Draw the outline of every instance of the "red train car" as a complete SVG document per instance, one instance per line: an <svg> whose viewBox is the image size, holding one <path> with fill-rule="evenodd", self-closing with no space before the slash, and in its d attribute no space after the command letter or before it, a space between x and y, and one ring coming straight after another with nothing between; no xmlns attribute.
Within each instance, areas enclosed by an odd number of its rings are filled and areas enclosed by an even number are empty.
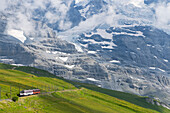
<svg viewBox="0 0 170 113"><path fill-rule="evenodd" d="M26 96L31 95L40 94L40 89L31 89L29 90L25 90L21 91L19 95L22 96Z"/></svg>
<svg viewBox="0 0 170 113"><path fill-rule="evenodd" d="M33 94L40 94L40 89L33 89Z"/></svg>

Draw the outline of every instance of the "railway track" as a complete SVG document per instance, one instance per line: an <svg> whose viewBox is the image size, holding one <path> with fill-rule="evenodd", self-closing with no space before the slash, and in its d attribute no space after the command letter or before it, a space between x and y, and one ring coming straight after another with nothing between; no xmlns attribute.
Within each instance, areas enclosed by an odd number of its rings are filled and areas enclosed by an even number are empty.
<svg viewBox="0 0 170 113"><path fill-rule="evenodd" d="M44 95L53 93L58 92L64 92L77 91L83 90L85 88L82 88L78 89L72 89L59 91L46 92L41 93L39 94L26 96L20 97L18 98L25 98L39 95Z"/></svg>
<svg viewBox="0 0 170 113"><path fill-rule="evenodd" d="M79 89L72 89L59 91L45 92L39 94L26 96L18 97L21 98L26 98L39 95L44 95L53 93L58 92L64 92L77 91L85 89L83 88ZM10 99L1 99L0 101L13 101Z"/></svg>

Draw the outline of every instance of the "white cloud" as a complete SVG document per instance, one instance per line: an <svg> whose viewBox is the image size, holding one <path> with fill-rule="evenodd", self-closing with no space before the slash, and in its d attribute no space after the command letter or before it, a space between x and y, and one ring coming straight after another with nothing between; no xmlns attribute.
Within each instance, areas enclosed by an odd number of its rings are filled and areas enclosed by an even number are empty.
<svg viewBox="0 0 170 113"><path fill-rule="evenodd" d="M45 14L46 19L47 18L49 22L50 23L54 23L58 21L59 21L60 18L61 17L49 11Z"/></svg>
<svg viewBox="0 0 170 113"><path fill-rule="evenodd" d="M59 28L62 30L66 30L70 28L72 24L71 22L67 21L61 20L59 24Z"/></svg>
<svg viewBox="0 0 170 113"><path fill-rule="evenodd" d="M160 26L164 26L170 24L170 3L166 4L161 4L157 6L155 10L156 10L156 14L157 24Z"/></svg>
<svg viewBox="0 0 170 113"><path fill-rule="evenodd" d="M19 13L16 14L16 17L8 19L7 29L9 30L12 29L18 29L24 31L24 33L28 34L34 30L34 25L32 21L31 23L31 19L30 21L27 15L26 17L26 15L19 12Z"/></svg>
<svg viewBox="0 0 170 113"><path fill-rule="evenodd" d="M143 7L144 5L144 0L130 0L130 2L128 3L130 3L137 7Z"/></svg>
<svg viewBox="0 0 170 113"><path fill-rule="evenodd" d="M154 21L154 25L159 28L161 28L168 32L170 27L170 13L169 15L170 7L170 3L168 4L163 3L161 4L151 6L147 6L144 4L144 0L104 0L109 3L107 8L105 7L103 8L109 9L99 14L94 15L90 17L85 21L83 21L77 26L71 29L70 28L72 25L67 16L67 13L73 0L34 0L31 2L32 0L1 0L0 9L0 10L4 10L4 7L5 9L7 5L13 4L11 5L17 5L18 3L22 3L20 7L18 7L17 11L9 11L12 15L8 21L8 28L11 29L18 29L23 31L27 34L35 32L39 32L44 35L47 33L42 33L48 31L48 27L45 24L47 23L42 24L31 19L34 17L33 13L35 9L39 9L46 10L45 15L40 18L43 20L48 20L48 23L59 23L59 29L64 30L66 30L66 32L58 34L64 35L68 35L70 38L70 35L76 35L81 33L88 32L92 30L98 26L106 24L110 26L117 26L117 24L118 20L122 19L123 20L131 20L131 21L135 20L139 21L139 24L143 22L149 23ZM155 15L151 13L149 12L152 12L151 8L156 10L156 14L155 14L156 19L150 18L150 15ZM82 1L84 0L78 0L77 3L88 2L88 0ZM47 10L46 7L47 3L51 3L50 8L48 8ZM137 10L139 11L134 11L134 6L138 7ZM116 10L117 11L120 11L124 13L121 13L117 14ZM130 4L134 4L129 6L126 6ZM128 15L123 15L126 14ZM131 16L126 16L129 15Z"/></svg>
<svg viewBox="0 0 170 113"><path fill-rule="evenodd" d="M4 10L7 6L6 0L1 0L0 3L0 11Z"/></svg>
<svg viewBox="0 0 170 113"><path fill-rule="evenodd" d="M62 35L63 38L63 35L66 36L66 39L68 35L69 37L68 38L70 38L70 36L73 36L78 35L84 32L88 32L92 30L97 26L101 25L101 24L105 23L105 19L106 15L105 13L101 13L97 15L95 15L85 21L83 21L77 26L73 28L68 30L65 32L60 33L57 35Z"/></svg>
<svg viewBox="0 0 170 113"><path fill-rule="evenodd" d="M155 15L154 26L158 28L163 30L169 34L170 34L170 11L169 13L170 9L170 3L166 4L167 3L159 3L157 4L152 4L152 8L156 9L155 10Z"/></svg>
<svg viewBox="0 0 170 113"><path fill-rule="evenodd" d="M6 31L10 30L11 29L16 29L24 31L24 34L33 36L35 37L41 34L46 36L49 29L45 24L48 24L46 23L40 24L42 23L38 22L35 21L31 18L39 18L39 15L33 15L33 12L35 12L35 9L40 9L40 11L46 10L47 11L44 16L42 14L42 20L45 19L47 19L49 24L50 23L52 24L58 22L59 24L59 28L63 30L70 28L72 24L71 22L65 20L65 19L67 15L67 11L69 10L72 0L67 1L67 0L63 3L65 1L61 0L21 0L1 0L0 9L1 10L2 10L7 7L7 3L9 6L18 7L16 10L7 11L7 13L11 14L8 19L8 22ZM50 8L46 9L47 3L51 3ZM20 6L17 5L20 4ZM53 9L55 10L50 10ZM40 12L39 14L41 14Z"/></svg>

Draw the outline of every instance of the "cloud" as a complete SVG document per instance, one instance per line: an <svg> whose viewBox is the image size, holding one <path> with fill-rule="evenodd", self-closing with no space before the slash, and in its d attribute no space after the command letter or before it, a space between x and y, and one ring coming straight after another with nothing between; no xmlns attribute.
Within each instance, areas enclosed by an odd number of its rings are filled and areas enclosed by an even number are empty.
<svg viewBox="0 0 170 113"><path fill-rule="evenodd" d="M104 23L105 21L105 19L104 19L106 15L104 14L106 13L101 13L97 15L95 15L85 21L83 21L77 26L64 32L58 33L58 37L64 39L69 40L69 38L79 35L85 32L89 32L94 29L95 29L95 27L100 25Z"/></svg>
<svg viewBox="0 0 170 113"><path fill-rule="evenodd" d="M166 4L163 4L159 5L156 9L156 13L157 23L160 24L165 25L170 24L170 3Z"/></svg>
<svg viewBox="0 0 170 113"><path fill-rule="evenodd" d="M144 0L130 0L129 3L130 3L137 7L143 7L144 5Z"/></svg>
<svg viewBox="0 0 170 113"><path fill-rule="evenodd" d="M164 3L160 3L162 4L157 4L155 7L156 15L155 13L156 20L154 24L155 26L164 30L169 33L170 33L170 3L166 4Z"/></svg>
<svg viewBox="0 0 170 113"><path fill-rule="evenodd" d="M71 28L72 24L70 21L67 21L61 20L59 24L59 29L64 30L69 30L67 29Z"/></svg>
<svg viewBox="0 0 170 113"><path fill-rule="evenodd" d="M30 35L35 35L35 37L40 34L45 34L45 35L47 34L42 32L46 32L51 28L48 28L45 24L51 23L49 24L59 23L59 29L64 30L68 29L71 27L72 23L67 20L66 19L67 13L70 8L70 4L72 3L72 0L30 0L1 0L0 9L0 10L4 10L7 6L17 7L16 9L8 10L5 12L12 15L9 15L7 27L6 31L13 29L18 29L24 31L25 34ZM40 21L49 20L44 23L43 24L39 22L33 20L33 18L40 19ZM39 10L39 12L35 13Z"/></svg>
<svg viewBox="0 0 170 113"><path fill-rule="evenodd" d="M105 24L109 26L117 26L118 22L120 19L124 20L128 20L132 22L137 20L139 24L144 23L148 23L155 26L165 30L165 31L169 31L170 18L169 14L170 8L170 3L168 4L162 3L151 5L148 6L144 4L144 0L105 0L108 4L107 6L103 8L104 12L91 16L84 21L80 22L79 25L71 29L72 24L69 20L67 14L70 9L70 6L73 1L74 0L1 0L0 9L1 10L3 10L8 6L12 5L17 7L18 8L14 11L12 10L7 13L11 13L11 18L9 15L8 24L8 29L20 29L22 30L27 34L33 33L37 34L41 33L45 35L46 34L42 32L46 32L49 28L45 25L49 23L52 25L56 23L58 23L58 25L54 25L54 27L58 26L58 29L67 31L59 34L67 35L66 34L70 36L71 35L87 32L94 29L98 26L104 25ZM44 22L43 24L37 21L35 21L31 18L35 18L40 20ZM90 0L84 0L86 1L81 0L80 2L78 1L79 4L83 4L83 2L87 2ZM155 15L152 10L152 9L155 9ZM35 14L36 10L37 12L39 13ZM38 32L40 33L34 33L36 32L34 31ZM38 8L39 11L37 11Z"/></svg>
<svg viewBox="0 0 170 113"><path fill-rule="evenodd" d="M3 11L6 7L7 9L7 5L6 0L1 0L0 3L0 11Z"/></svg>
<svg viewBox="0 0 170 113"><path fill-rule="evenodd" d="M115 13L115 6L109 5L108 10L105 12L100 13L92 16L84 21L80 22L79 25L71 29L68 29L68 30L64 32L58 33L58 37L68 40L68 38L76 36L86 32L90 32L90 31L95 29L97 27L104 25L110 26L117 25L117 20L119 17L120 16Z"/></svg>
<svg viewBox="0 0 170 113"><path fill-rule="evenodd" d="M26 15L19 12L20 13L17 13L15 18L12 18L8 19L7 29L8 27L7 31L12 29L16 29L24 31L24 33L29 34L30 33L35 29L33 24Z"/></svg>

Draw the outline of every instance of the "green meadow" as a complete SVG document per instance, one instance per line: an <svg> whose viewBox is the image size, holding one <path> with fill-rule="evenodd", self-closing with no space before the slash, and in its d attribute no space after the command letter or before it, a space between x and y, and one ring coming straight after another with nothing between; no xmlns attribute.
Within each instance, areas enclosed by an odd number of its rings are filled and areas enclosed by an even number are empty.
<svg viewBox="0 0 170 113"><path fill-rule="evenodd" d="M58 113L170 113L170 110L164 108L159 106L150 104L145 101L146 97L142 97L135 95L127 93L100 88L93 85L76 82L65 80L43 70L38 69L30 67L18 67L5 64L0 64L0 80L1 94L0 109L0 113ZM16 103L7 98L16 97L20 90L27 89L33 89L35 88L39 88L43 94L23 97L20 97Z"/></svg>

